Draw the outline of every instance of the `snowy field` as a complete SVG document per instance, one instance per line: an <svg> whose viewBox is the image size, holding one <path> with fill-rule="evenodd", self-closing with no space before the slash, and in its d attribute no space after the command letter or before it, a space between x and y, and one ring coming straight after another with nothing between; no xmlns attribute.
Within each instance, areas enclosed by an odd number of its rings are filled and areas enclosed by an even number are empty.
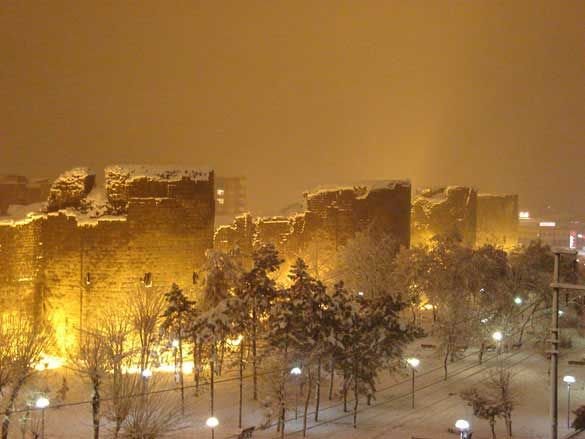
<svg viewBox="0 0 585 439"><path fill-rule="evenodd" d="M513 413L514 438L536 439L549 437L549 394L548 363L541 353L527 344L521 349L501 354L489 353L481 366L477 363L477 352L468 349L456 362L449 365L449 379L444 382L441 361L433 351L421 351L420 345L430 340L418 340L409 346L407 353L419 356L421 363L416 378L415 410L411 408L410 379L407 370L382 376L375 401L369 407L364 399L359 401L358 428L352 429L352 412L344 413L339 394L328 400L328 375L323 376L320 418L316 423L312 414L309 418L308 437L324 439L381 438L429 439L458 438L449 429L457 419L464 418L471 422L475 439L491 438L487 421L474 418L472 411L459 397L459 392L466 387L486 380L488 369L502 361L514 371L514 381L518 395L518 403ZM80 382L73 372L60 370L42 372L33 385L42 390L48 388L54 396L61 384L64 373L71 388L62 407L47 409L46 414L46 438L92 438L90 404L75 405L77 401L90 399L89 387ZM217 378L215 414L221 423L215 432L215 439L236 437L238 413L238 382L234 371L230 371ZM186 390L184 428L168 436L174 438L211 438L210 430L204 426L208 414L209 394L206 386L198 398L191 387ZM578 379L572 390L572 408L585 403L585 367L569 366L567 360L580 357L584 344L579 340L580 344L563 354L559 363L559 375L572 374ZM251 379L247 378L244 385L243 427L258 426L265 420L265 410L251 400ZM295 421L294 396L288 399L291 405L287 413L286 437L302 437L302 403L299 397L299 418ZM567 392L562 383L559 387L559 432L561 437L569 432L567 428ZM254 438L279 438L274 426L266 430L256 429ZM20 437L18 426L19 414L14 414L12 437ZM498 437L505 437L504 422L498 421L496 428ZM166 393L176 401L180 401L178 390ZM192 386L191 376L186 376L186 386ZM107 437L108 425L103 425L103 437ZM294 394L295 385L288 392ZM167 383L166 388L172 387L172 383ZM354 407L351 400L348 407Z"/></svg>

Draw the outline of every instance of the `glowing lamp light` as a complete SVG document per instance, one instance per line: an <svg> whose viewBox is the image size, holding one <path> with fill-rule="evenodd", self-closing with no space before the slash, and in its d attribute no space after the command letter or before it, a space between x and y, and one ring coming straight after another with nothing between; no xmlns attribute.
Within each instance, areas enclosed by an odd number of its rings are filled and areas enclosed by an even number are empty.
<svg viewBox="0 0 585 439"><path fill-rule="evenodd" d="M179 340L175 339L173 339L172 342L172 347L174 348L178 348L179 346Z"/></svg>
<svg viewBox="0 0 585 439"><path fill-rule="evenodd" d="M552 221L541 221L543 222L539 222L539 226L542 227L556 227L556 222Z"/></svg>
<svg viewBox="0 0 585 439"><path fill-rule="evenodd" d="M570 385L575 383L576 381L575 377L573 376L567 375L563 377L563 381L567 384Z"/></svg>
<svg viewBox="0 0 585 439"><path fill-rule="evenodd" d="M301 375L302 371L301 368L297 367L293 367L290 372L293 375L297 375L295 376Z"/></svg>
<svg viewBox="0 0 585 439"><path fill-rule="evenodd" d="M559 316L563 316L564 312L565 311L559 310L558 313Z"/></svg>
<svg viewBox="0 0 585 439"><path fill-rule="evenodd" d="M413 358L410 358L406 359L406 362L413 368L417 368L420 364L420 360L417 358L411 357Z"/></svg>
<svg viewBox="0 0 585 439"><path fill-rule="evenodd" d="M219 425L219 421L216 417L212 416L213 417L209 417L206 421L206 426L210 428L215 428Z"/></svg>
<svg viewBox="0 0 585 439"><path fill-rule="evenodd" d="M519 214L519 219L530 219L530 213L527 211L520 211Z"/></svg>
<svg viewBox="0 0 585 439"><path fill-rule="evenodd" d="M358 294L358 296L364 296L364 292L362 291L360 291L356 294Z"/></svg>
<svg viewBox="0 0 585 439"><path fill-rule="evenodd" d="M492 334L493 341L494 339L497 343L498 342L502 341L503 337L503 336L502 332L498 331L497 331Z"/></svg>
<svg viewBox="0 0 585 439"><path fill-rule="evenodd" d="M469 430L470 426L469 422L465 420L461 419L455 422L455 427L461 431L464 431Z"/></svg>
<svg viewBox="0 0 585 439"><path fill-rule="evenodd" d="M227 340L227 344L233 347L236 347L240 345L243 339L243 335L240 334L237 338L233 339L229 339Z"/></svg>
<svg viewBox="0 0 585 439"><path fill-rule="evenodd" d="M487 318L483 318L482 320L481 318L481 323L485 324L490 320Z"/></svg>
<svg viewBox="0 0 585 439"><path fill-rule="evenodd" d="M152 371L149 369L144 369L141 374L143 378L147 379L151 377L152 377Z"/></svg>
<svg viewBox="0 0 585 439"><path fill-rule="evenodd" d="M518 305L520 305L524 302L523 301L521 297L515 297L514 299L514 303Z"/></svg>
<svg viewBox="0 0 585 439"><path fill-rule="evenodd" d="M431 310L435 307L432 304L428 303L424 305L424 309L427 310Z"/></svg>
<svg viewBox="0 0 585 439"><path fill-rule="evenodd" d="M50 403L49 399L43 396L40 396L35 402L35 407L39 409L43 409L47 408L50 404Z"/></svg>

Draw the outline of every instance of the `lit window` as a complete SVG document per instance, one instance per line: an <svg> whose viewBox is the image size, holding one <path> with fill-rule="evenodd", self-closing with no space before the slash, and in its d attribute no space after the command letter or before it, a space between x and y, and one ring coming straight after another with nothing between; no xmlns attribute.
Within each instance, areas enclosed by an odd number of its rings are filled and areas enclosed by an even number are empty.
<svg viewBox="0 0 585 439"><path fill-rule="evenodd" d="M218 198L217 201L219 205L224 205L224 198Z"/></svg>
<svg viewBox="0 0 585 439"><path fill-rule="evenodd" d="M224 189L217 189L217 196L223 197L225 192L224 193Z"/></svg>
<svg viewBox="0 0 585 439"><path fill-rule="evenodd" d="M145 273L143 278L143 282L146 287L151 287L152 285L152 273L148 272L146 273Z"/></svg>

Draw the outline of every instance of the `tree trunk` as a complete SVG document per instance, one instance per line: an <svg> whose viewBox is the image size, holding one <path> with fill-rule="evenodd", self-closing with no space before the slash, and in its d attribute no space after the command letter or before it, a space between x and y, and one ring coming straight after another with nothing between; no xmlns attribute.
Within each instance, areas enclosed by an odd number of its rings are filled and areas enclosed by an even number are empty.
<svg viewBox="0 0 585 439"><path fill-rule="evenodd" d="M254 298L252 322L252 363L253 385L253 400L258 400L257 385L257 341L256 343L257 335L257 318L256 311L255 298Z"/></svg>
<svg viewBox="0 0 585 439"><path fill-rule="evenodd" d="M321 381L321 357L319 357L318 360L317 368L316 383L316 388L315 415L315 422L318 422L319 411L320 407L320 395L321 385L320 387Z"/></svg>
<svg viewBox="0 0 585 439"><path fill-rule="evenodd" d="M281 432L281 439L284 439L285 435L285 427L286 405L286 381L287 373L286 368L288 364L287 355L287 351L288 347L286 343L284 351L283 366L281 381L281 393L280 397L281 401L280 402L281 406L280 411L281 429L280 434Z"/></svg>
<svg viewBox="0 0 585 439"><path fill-rule="evenodd" d="M506 424L507 434L508 438L512 438L513 434L512 433L512 424L511 413L508 413L506 416L506 420L505 418Z"/></svg>
<svg viewBox="0 0 585 439"><path fill-rule="evenodd" d="M238 428L242 428L242 417L243 395L243 373L244 351L244 342L243 339L240 343L240 347L239 370L239 409L238 424Z"/></svg>
<svg viewBox="0 0 585 439"><path fill-rule="evenodd" d="M94 439L99 439L100 423L100 406L101 400L99 390L99 384L94 386L94 394L92 398L92 412L93 428L94 436L93 434Z"/></svg>
<svg viewBox="0 0 585 439"><path fill-rule="evenodd" d="M303 437L306 437L307 424L308 410L310 402L312 392L313 380L313 375L310 367L308 367L308 373L307 394L305 400L304 406L303 419Z"/></svg>
<svg viewBox="0 0 585 439"><path fill-rule="evenodd" d="M6 407L4 415L4 419L2 423L2 428L1 435L2 439L8 439L8 435L10 424L10 417L13 411L15 402L18 396L20 389L24 382L21 378L15 385L11 392L9 401Z"/></svg>
<svg viewBox="0 0 585 439"><path fill-rule="evenodd" d="M449 347L448 347L444 357L443 365L444 369L444 380L446 381L448 378L448 360L450 352L449 351Z"/></svg>
<svg viewBox="0 0 585 439"><path fill-rule="evenodd" d="M220 376L221 376L224 359L225 349L225 342L223 339L220 344L220 357L218 371L217 375Z"/></svg>
<svg viewBox="0 0 585 439"><path fill-rule="evenodd" d="M495 426L495 418L492 418L489 420L491 433L492 435L492 439L496 439Z"/></svg>
<svg viewBox="0 0 585 439"><path fill-rule="evenodd" d="M183 364L183 358L182 341L182 337L180 333L179 334L179 381L180 385L181 405L181 412L184 417L185 412L184 407L185 406L184 399L184 387Z"/></svg>
<svg viewBox="0 0 585 439"><path fill-rule="evenodd" d="M331 360L331 366L330 381L328 398L330 401L332 400L334 383L334 370L335 363L333 357Z"/></svg>
<svg viewBox="0 0 585 439"><path fill-rule="evenodd" d="M480 347L480 349L478 355L479 364L481 365L482 364L485 348L485 341L482 341Z"/></svg>
<svg viewBox="0 0 585 439"><path fill-rule="evenodd" d="M348 413L348 403L347 405L348 399L347 397L348 395L349 378L347 372L348 371L344 371L344 378L342 392L343 390L343 407L344 413Z"/></svg>
<svg viewBox="0 0 585 439"><path fill-rule="evenodd" d="M354 398L353 421L353 429L357 428L357 412L359 400L358 386L359 382L358 375L358 368L357 357L354 361Z"/></svg>
<svg viewBox="0 0 585 439"><path fill-rule="evenodd" d="M214 373L215 367L215 358L216 346L214 340L212 343L212 348L209 365L210 365L210 416L214 415L214 389L215 371Z"/></svg>

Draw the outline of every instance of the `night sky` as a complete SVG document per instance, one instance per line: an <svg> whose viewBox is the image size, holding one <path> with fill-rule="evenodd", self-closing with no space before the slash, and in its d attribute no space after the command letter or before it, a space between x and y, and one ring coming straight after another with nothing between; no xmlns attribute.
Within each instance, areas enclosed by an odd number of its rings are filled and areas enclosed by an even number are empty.
<svg viewBox="0 0 585 439"><path fill-rule="evenodd" d="M299 198L302 191L320 184L384 178L410 178L415 186L447 184L473 185L485 192L518 192L523 206L534 208L551 204L555 210L585 211L584 179L585 149L585 1L470 1L319 1L315 0L259 1L10 1L0 2L0 172L52 177L69 167L85 164L97 170L112 162L132 162L213 166L220 175L247 175L251 208L260 213L272 212Z"/></svg>

